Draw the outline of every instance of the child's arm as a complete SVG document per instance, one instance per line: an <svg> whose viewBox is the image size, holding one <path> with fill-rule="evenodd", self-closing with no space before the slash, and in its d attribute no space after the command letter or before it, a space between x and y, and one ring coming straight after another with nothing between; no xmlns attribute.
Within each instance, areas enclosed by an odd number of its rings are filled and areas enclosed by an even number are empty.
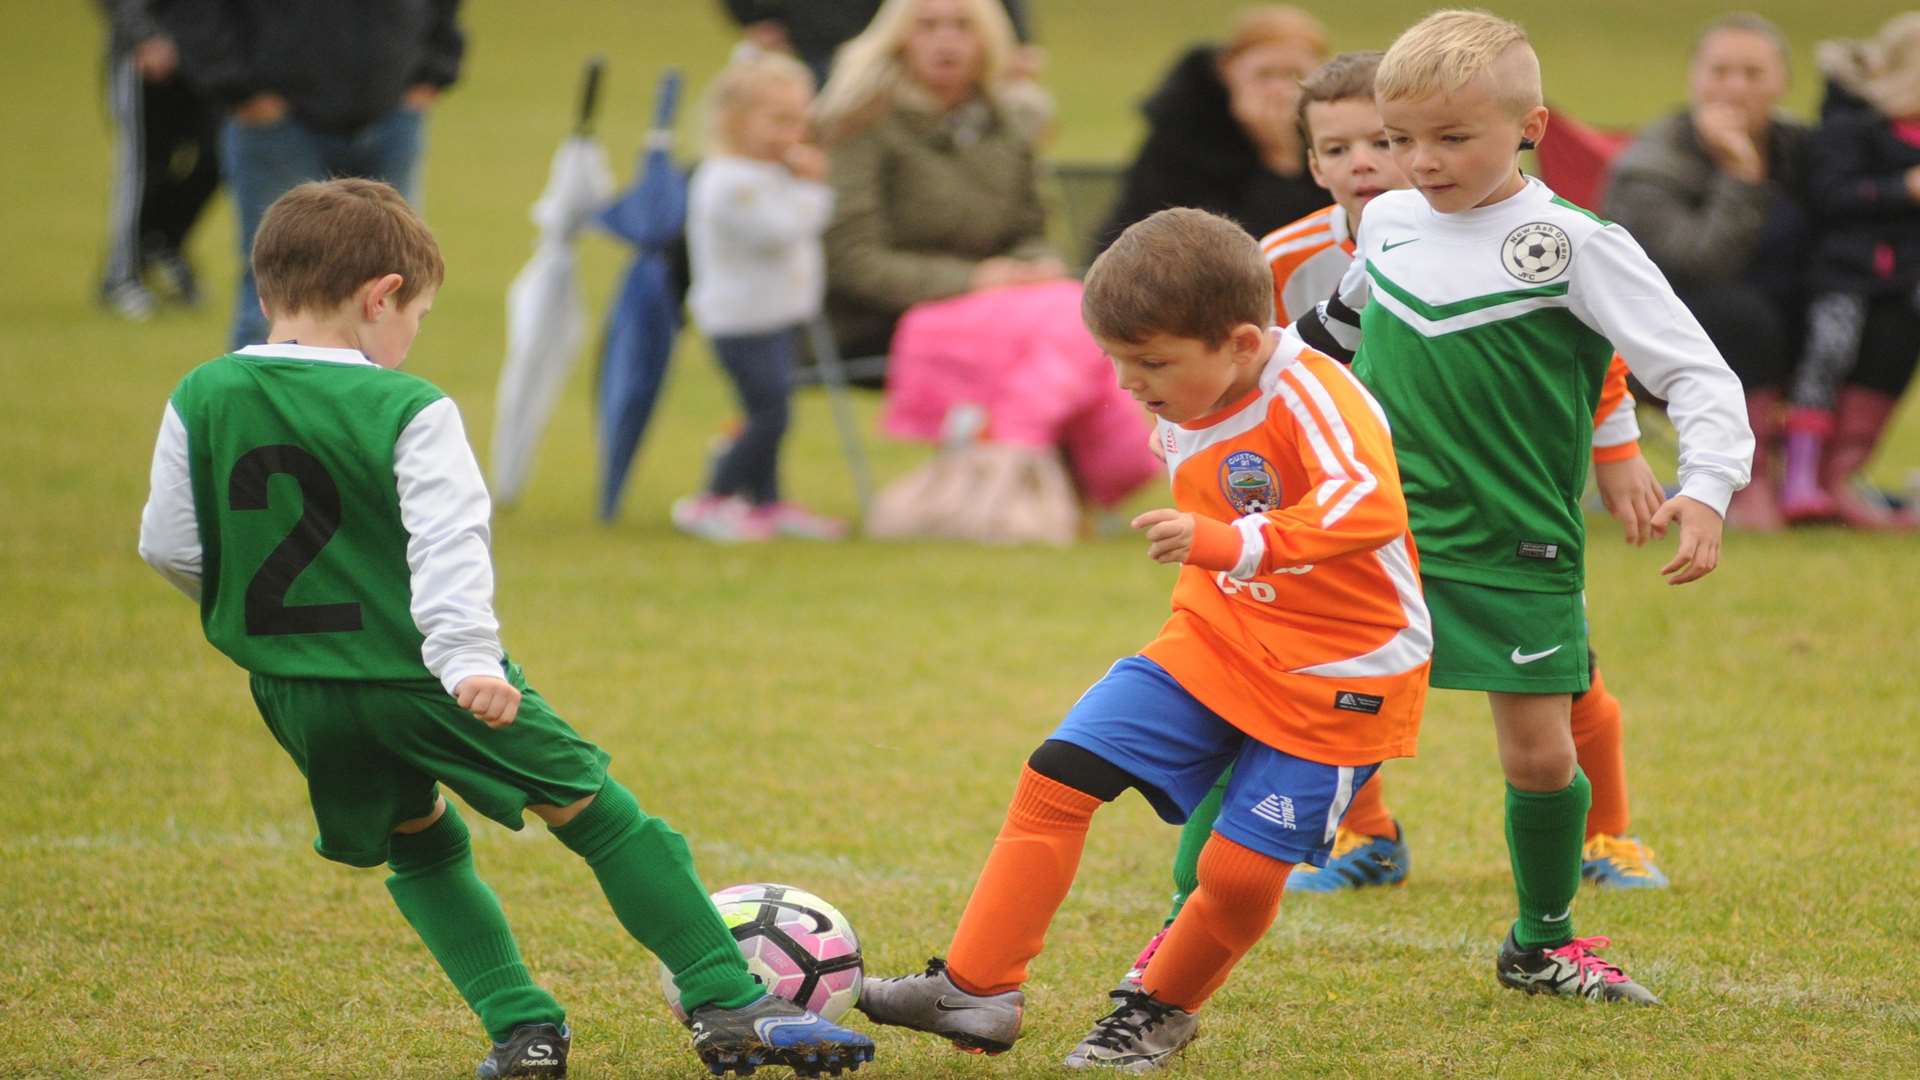
<svg viewBox="0 0 1920 1080"><path fill-rule="evenodd" d="M1244 516L1231 523L1170 509L1149 511L1134 520L1133 527L1146 530L1150 557L1161 562L1182 562L1245 579L1381 547L1407 532L1407 510L1384 421L1373 412L1367 392L1341 368L1336 376L1348 385L1327 385L1299 364L1280 375L1286 417L1273 422L1287 429L1281 438L1299 450L1309 483L1293 503L1277 510Z"/></svg>
<svg viewBox="0 0 1920 1080"><path fill-rule="evenodd" d="M1680 556L1662 572L1680 571L1670 582L1678 585L1704 575L1717 564L1720 523L1733 492L1747 483L1755 443L1747 420L1742 387L1698 323L1630 235L1617 225L1594 232L1579 248L1569 294L1570 310L1586 325L1606 338L1651 392L1669 402L1668 414L1678 432L1680 494L1659 508L1651 523L1654 536L1663 536L1668 522L1681 523ZM1703 516L1683 504L1692 503L1708 513Z"/></svg>
<svg viewBox="0 0 1920 1080"><path fill-rule="evenodd" d="M179 416L170 401L165 408L150 471L150 495L143 509L138 550L145 561L190 599L200 600L203 550L200 539L189 474L187 434Z"/></svg>
<svg viewBox="0 0 1920 1080"><path fill-rule="evenodd" d="M1611 360L1603 385L1600 404L1596 412L1592 457L1596 485L1606 508L1622 524L1627 541L1636 546L1644 544L1651 534L1651 518L1666 498L1664 489L1640 452L1634 402L1627 385L1627 367L1618 354Z"/></svg>
<svg viewBox="0 0 1920 1080"><path fill-rule="evenodd" d="M729 170L723 177L717 178L708 212L712 213L717 230L756 250L777 251L798 242L821 237L831 219L834 202L833 190L827 184L796 176L770 177Z"/></svg>
<svg viewBox="0 0 1920 1080"><path fill-rule="evenodd" d="M1352 362L1361 344L1360 311L1366 306L1370 292L1370 281L1366 272L1366 258L1358 253L1348 267L1334 294L1301 317L1293 326L1307 345L1345 364Z"/></svg>
<svg viewBox="0 0 1920 1080"><path fill-rule="evenodd" d="M1809 198L1816 213L1828 219L1871 220L1920 215L1920 196L1916 196L1911 170L1878 166L1872 161L1871 145L1886 121L1875 112L1865 111L1856 113L1844 113L1822 123L1812 140L1808 184Z"/></svg>
<svg viewBox="0 0 1920 1080"><path fill-rule="evenodd" d="M501 687L513 692L502 678L503 651L493 610L493 575L489 547L490 498L466 437L460 415L451 399L441 398L420 411L401 433L395 445L395 476L402 522L409 535L406 556L410 572L412 617L425 638L421 654L427 669L467 708L477 687L490 688L489 705ZM475 712L492 724L500 715Z"/></svg>

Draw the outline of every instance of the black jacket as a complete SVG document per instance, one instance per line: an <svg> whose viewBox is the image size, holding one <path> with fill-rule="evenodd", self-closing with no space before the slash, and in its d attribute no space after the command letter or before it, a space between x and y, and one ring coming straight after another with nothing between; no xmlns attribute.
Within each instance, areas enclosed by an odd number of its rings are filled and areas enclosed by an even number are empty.
<svg viewBox="0 0 1920 1080"><path fill-rule="evenodd" d="M1920 147L1897 137L1889 120L1869 107L1834 111L1825 117L1813 137L1810 192L1819 235L1811 274L1816 291L1844 291L1880 294L1907 292L1920 286L1920 206L1907 191L1905 172L1920 165Z"/></svg>
<svg viewBox="0 0 1920 1080"><path fill-rule="evenodd" d="M1297 177L1285 177L1266 168L1253 141L1232 115L1229 94L1217 71L1215 48L1203 45L1188 52L1141 107L1150 125L1149 135L1126 174L1119 200L1097 239L1101 250L1130 225L1162 209L1177 206L1197 207L1232 217L1256 237L1331 203L1330 197L1303 168Z"/></svg>
<svg viewBox="0 0 1920 1080"><path fill-rule="evenodd" d="M458 75L465 42L455 20L459 0L174 0L160 14L181 49L183 72L216 101L229 108L260 92L271 91L287 98L293 116L312 129L337 133L352 132L392 111L412 84L451 85Z"/></svg>

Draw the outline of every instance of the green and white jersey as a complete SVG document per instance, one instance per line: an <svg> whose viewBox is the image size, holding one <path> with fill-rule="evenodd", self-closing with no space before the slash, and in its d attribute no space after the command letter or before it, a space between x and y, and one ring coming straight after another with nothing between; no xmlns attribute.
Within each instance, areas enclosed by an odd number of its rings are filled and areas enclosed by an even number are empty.
<svg viewBox="0 0 1920 1080"><path fill-rule="evenodd" d="M163 416L141 530L141 556L199 603L208 641L248 671L277 677L386 681L437 679L450 693L466 676L502 674L488 543L489 500L453 402L423 379L378 367L356 351L285 344L252 346L199 365L176 387Z"/></svg>
<svg viewBox="0 0 1920 1080"><path fill-rule="evenodd" d="M1416 190L1386 192L1369 204L1358 251L1337 299L1360 314L1355 373L1379 401L1389 419L1424 575L1538 593L1579 590L1584 584L1584 520L1579 502L1587 480L1595 412L1605 371L1615 350L1649 389L1666 400L1680 439L1680 491L1724 513L1732 493L1747 482L1753 446L1740 384L1698 324L1628 232L1560 198L1536 179L1501 203L1458 213L1436 213Z"/></svg>

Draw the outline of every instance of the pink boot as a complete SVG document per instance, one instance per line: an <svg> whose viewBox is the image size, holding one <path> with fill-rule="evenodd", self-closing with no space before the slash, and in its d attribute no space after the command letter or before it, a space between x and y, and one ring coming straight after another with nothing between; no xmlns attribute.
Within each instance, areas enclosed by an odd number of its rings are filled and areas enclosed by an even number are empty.
<svg viewBox="0 0 1920 1080"><path fill-rule="evenodd" d="M1833 436L1820 467L1819 479L1833 503L1838 520L1852 528L1900 532L1917 527L1913 510L1898 512L1857 489L1853 481L1869 460L1898 403L1891 395L1856 386L1843 387L1836 402Z"/></svg>
<svg viewBox="0 0 1920 1080"><path fill-rule="evenodd" d="M1779 412L1783 397L1777 389L1759 389L1748 392L1746 400L1750 426L1756 437L1750 484L1734 493L1728 507L1727 522L1734 528L1757 532L1779 531L1787 523L1776 500L1774 469L1774 446L1780 434Z"/></svg>
<svg viewBox="0 0 1920 1080"><path fill-rule="evenodd" d="M1835 518L1838 509L1823 480L1821 470L1827 441L1834 431L1834 415L1821 410L1796 406L1789 414L1786 425L1784 473L1779 508L1787 520L1797 523L1827 521Z"/></svg>

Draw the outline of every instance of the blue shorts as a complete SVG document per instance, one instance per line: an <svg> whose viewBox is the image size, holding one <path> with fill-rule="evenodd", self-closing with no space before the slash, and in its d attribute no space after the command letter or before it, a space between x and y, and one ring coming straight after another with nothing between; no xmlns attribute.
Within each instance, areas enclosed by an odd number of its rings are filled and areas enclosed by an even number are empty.
<svg viewBox="0 0 1920 1080"><path fill-rule="evenodd" d="M1150 788L1145 794L1165 821L1182 825L1230 764L1234 769L1214 831L1244 846L1289 863L1325 866L1337 827L1355 792L1379 767L1328 765L1301 759L1253 739L1208 709L1158 665L1142 656L1121 659L1080 698L1050 738L1079 746L1129 773Z"/></svg>

